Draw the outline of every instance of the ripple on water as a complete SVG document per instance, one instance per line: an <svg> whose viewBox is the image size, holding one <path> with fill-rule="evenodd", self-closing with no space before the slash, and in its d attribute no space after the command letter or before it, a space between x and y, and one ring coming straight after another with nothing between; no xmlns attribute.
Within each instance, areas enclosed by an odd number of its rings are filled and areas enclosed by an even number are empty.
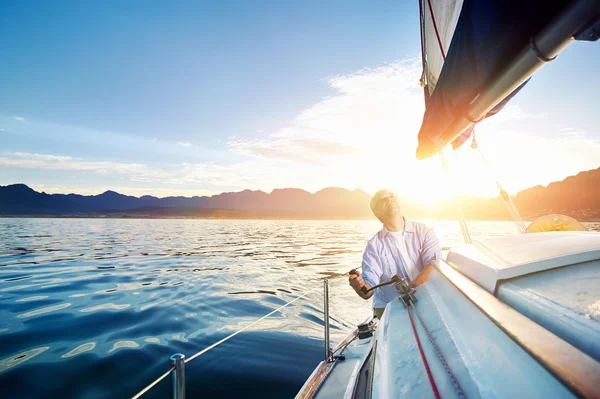
<svg viewBox="0 0 600 399"><path fill-rule="evenodd" d="M105 303L107 304L103 304L87 308L81 309L80 312L86 313L99 311L104 310L122 310L127 308L131 306L130 304L123 304Z"/></svg>
<svg viewBox="0 0 600 399"><path fill-rule="evenodd" d="M61 303L63 304L59 304L34 310L29 312L23 313L17 316L19 318L27 318L36 316L52 312L70 307L73 304L69 303Z"/></svg>
<svg viewBox="0 0 600 399"><path fill-rule="evenodd" d="M91 351L96 347L96 343L94 342L91 342L80 345L62 356L62 358L67 358L72 357L78 355L82 353Z"/></svg>
<svg viewBox="0 0 600 399"><path fill-rule="evenodd" d="M164 363L155 359L166 359L175 351L194 353L228 334L246 326L318 283L317 278L344 273L359 264L365 243L380 227L377 222L230 221L57 219L0 219L0 360L0 396L17 397L73 396L82 397L130 397L163 372ZM207 389L214 397L292 397L321 358L322 298L318 292L287 307L214 352L226 365L201 372L192 373L188 381L190 392ZM349 287L340 279L340 287L333 283L330 288L331 333L364 320L359 307L369 307L361 299L348 292ZM516 231L514 224L483 224L477 238ZM452 245L462 240L459 224L451 223L452 227L439 230L442 245ZM133 378L122 379L124 367L132 371ZM72 390L75 381L86 381L75 394ZM26 384L32 374L40 377L35 384ZM240 382L246 384L222 384L223 380ZM262 361L256 362L256 353L260 353Z"/></svg>
<svg viewBox="0 0 600 399"><path fill-rule="evenodd" d="M29 297L16 300L16 302L27 302L40 300L49 298L47 297L49 296L31 296L33 297Z"/></svg>
<svg viewBox="0 0 600 399"><path fill-rule="evenodd" d="M124 341L119 341L115 343L109 352L113 352L120 349L127 348L135 348L139 347L139 344L134 341L126 340L122 340Z"/></svg>
<svg viewBox="0 0 600 399"><path fill-rule="evenodd" d="M42 347L28 350L20 353L14 356L1 360L0 361L0 373L11 368L23 363L37 356L50 348L51 347L45 346L47 347Z"/></svg>
<svg viewBox="0 0 600 399"><path fill-rule="evenodd" d="M141 305L140 310L145 310L153 307L159 304L160 302L156 301L158 302L153 302L142 306Z"/></svg>

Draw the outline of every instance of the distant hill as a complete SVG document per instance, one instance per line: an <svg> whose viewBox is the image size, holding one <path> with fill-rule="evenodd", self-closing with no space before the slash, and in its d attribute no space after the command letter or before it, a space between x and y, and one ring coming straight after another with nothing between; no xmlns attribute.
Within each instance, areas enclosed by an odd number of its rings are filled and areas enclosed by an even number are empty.
<svg viewBox="0 0 600 399"><path fill-rule="evenodd" d="M581 220L600 220L600 167L598 169L582 172L574 176L571 176L559 182L550 183L547 187L537 186L519 192L514 199L515 204L519 210L530 217L535 217L550 213L557 213L569 215Z"/></svg>
<svg viewBox="0 0 600 399"><path fill-rule="evenodd" d="M173 197L159 198L151 196L135 197L108 191L92 197L74 194L49 194L37 192L23 184L0 186L0 216L50 216L167 217L228 218L280 218L303 219L374 219L369 208L370 194L358 189L352 191L341 188L326 188L313 194L296 188L276 189L269 193L247 190L200 197ZM513 200L524 219L530 220L543 214L558 213L570 215L582 221L600 221L600 168L571 176L560 182L551 183L547 187L537 186L519 192ZM503 220L510 218L502 200L498 197L491 199L461 198L466 219L477 220ZM457 219L456 200L434 205L406 199L399 200L407 217L418 219Z"/></svg>
<svg viewBox="0 0 600 399"><path fill-rule="evenodd" d="M93 196L86 196L74 194L52 194L40 193L23 184L16 184L7 186L0 186L0 215L5 216L27 215L32 216L99 216L188 217L296 218L336 218L341 219L370 218L369 202L370 195L360 190L351 191L340 188L327 188L314 194L300 189L278 189L269 194L262 191L245 190L240 192L229 192L207 197L173 197L159 198L151 196L133 197L109 191Z"/></svg>

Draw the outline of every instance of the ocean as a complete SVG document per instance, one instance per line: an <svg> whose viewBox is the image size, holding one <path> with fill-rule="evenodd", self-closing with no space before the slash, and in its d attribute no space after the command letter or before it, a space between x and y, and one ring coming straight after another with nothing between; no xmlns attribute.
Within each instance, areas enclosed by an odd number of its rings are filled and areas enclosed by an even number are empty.
<svg viewBox="0 0 600 399"><path fill-rule="evenodd" d="M309 290L314 292L186 365L186 386L188 397L229 397L292 398L324 355L322 277L340 275L359 265L366 241L381 228L376 221L274 221L114 219L50 219L0 218L0 394L4 397L119 398L131 397L170 368L170 355L180 352L188 357ZM332 343L339 341L370 314L370 303L357 297L344 278L333 278L329 284ZM518 233L513 222L469 222L472 239ZM463 243L458 222L433 222L443 247ZM170 396L170 376L142 397L163 398ZM587 227L600 230L598 222Z"/></svg>

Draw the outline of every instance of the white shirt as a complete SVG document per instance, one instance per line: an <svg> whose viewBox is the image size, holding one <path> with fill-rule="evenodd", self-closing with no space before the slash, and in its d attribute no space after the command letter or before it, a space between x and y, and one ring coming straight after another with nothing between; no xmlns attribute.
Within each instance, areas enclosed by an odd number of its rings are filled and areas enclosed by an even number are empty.
<svg viewBox="0 0 600 399"><path fill-rule="evenodd" d="M365 282L372 286L391 280L394 275L403 276L406 269L409 280L413 280L432 260L441 259L441 248L437 237L433 228L419 222L405 221L404 235L400 235L401 240L396 238L394 233L390 232L384 227L369 241L363 255L362 266L362 276ZM375 290L373 297L373 308L384 308L386 304L397 297L397 292L393 284ZM404 244L405 253L399 255L402 251L398 249L400 244ZM402 258L406 259L406 266L402 260Z"/></svg>
<svg viewBox="0 0 600 399"><path fill-rule="evenodd" d="M394 232L388 231L388 234L392 237L397 248L399 257L404 267L404 269L408 274L408 276L411 281L418 277L420 271L417 267L414 262L411 262L410 258L407 253L407 250L405 236L405 229L399 232Z"/></svg>

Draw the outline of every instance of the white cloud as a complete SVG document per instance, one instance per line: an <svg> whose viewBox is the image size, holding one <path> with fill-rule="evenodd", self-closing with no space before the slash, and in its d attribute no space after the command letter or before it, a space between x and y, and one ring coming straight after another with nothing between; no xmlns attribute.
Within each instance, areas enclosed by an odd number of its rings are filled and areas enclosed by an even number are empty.
<svg viewBox="0 0 600 399"><path fill-rule="evenodd" d="M361 149L339 142L335 142L319 138L299 138L295 137L283 138L274 137L264 140L230 140L226 143L230 149L238 154L254 156L267 159L274 159L310 163L321 163L322 157L331 157L352 155L358 153Z"/></svg>
<svg viewBox="0 0 600 399"><path fill-rule="evenodd" d="M75 159L71 157L65 156L61 156L42 154L34 153L16 152L11 154L18 158L25 159L33 160L50 161L56 161L60 162L65 161L71 161Z"/></svg>
<svg viewBox="0 0 600 399"><path fill-rule="evenodd" d="M27 120L23 117L15 116L13 116L13 120L14 118L15 120L23 122Z"/></svg>
<svg viewBox="0 0 600 399"><path fill-rule="evenodd" d="M243 155L253 155L269 158L296 160L310 162L318 161L323 162L330 158L332 162L337 162L339 157L359 155L364 158L365 150L379 153L386 143L404 143L416 146L416 131L423 109L423 101L421 91L417 84L419 77L419 67L416 59L403 62L399 62L373 69L365 69L350 75L329 77L326 81L335 94L320 101L311 107L299 113L289 124L279 131L262 140L230 140L228 144L230 149ZM404 146L403 151L415 151Z"/></svg>
<svg viewBox="0 0 600 399"><path fill-rule="evenodd" d="M194 196L209 196L215 194L209 190L197 189L150 187L134 187L117 185L93 187L71 186L58 185L48 186L41 184L34 184L27 184L33 189L39 192L45 192L49 194L65 194L74 193L84 195L97 195L109 190L115 191L122 194L140 197L140 196L149 195L158 197L179 196L193 197Z"/></svg>
<svg viewBox="0 0 600 399"><path fill-rule="evenodd" d="M215 193L234 188L239 190L255 187L264 187L266 181L272 183L277 187L286 186L287 178L284 174L273 178L272 173L275 168L270 164L258 165L243 162L232 164L221 165L213 163L180 163L162 167L154 167L138 163L128 163L108 161L93 161L65 156L19 152L0 157L0 166L36 169L47 171L58 170L64 170L95 173L112 177L123 177L132 182L156 185L169 185L189 187L208 185L218 188L211 193Z"/></svg>
<svg viewBox="0 0 600 399"><path fill-rule="evenodd" d="M435 188L439 173L439 160L429 160L418 163L415 159L417 133L424 109L422 90L418 85L420 70L418 59L384 65L379 68L365 69L349 75L340 75L331 77L325 80L334 93L301 112L286 126L264 139L256 140L229 140L228 145L230 150L239 154L254 156L256 164L262 160L284 160L297 165L288 165L286 171L293 171L301 180L297 183L290 179L288 186L297 186L312 190L328 186L340 186L352 189L359 188L372 192L384 185L403 189L404 194L422 197ZM423 180L431 183L423 189Z"/></svg>
<svg viewBox="0 0 600 399"><path fill-rule="evenodd" d="M372 69L364 69L353 74L330 77L325 81L335 93L301 112L285 127L264 139L256 140L231 140L227 143L231 151L261 159L286 160L300 164L295 167L289 166L288 170L302 170L303 182L309 182L309 189L334 185L350 188L360 187L371 193L384 186L396 189L402 195L425 200L458 195L494 196L498 194L495 182L477 154L469 150L468 144L458 153L450 152L448 158L457 180L453 185L442 170L439 156L417 162L415 155L417 136L424 110L422 90L418 85L420 70L419 60L407 60ZM546 120L554 116L541 113L532 113L522 106L509 104L501 113L483 122L477 128L480 144L487 149L489 161L496 175L511 193L535 185L563 179L569 175L600 166L600 142L586 138L579 130L571 130L552 138L535 128L541 118Z"/></svg>
<svg viewBox="0 0 600 399"><path fill-rule="evenodd" d="M426 200L465 194L493 196L498 194L494 180L476 152L470 151L467 143L459 152L448 151L448 160L455 177L453 184L444 173L438 157L421 161L415 159L417 136L424 110L422 90L419 86L420 68L418 60L409 60L371 69L364 69L352 74L333 76L324 80L333 93L295 115L287 125L265 137L264 131L256 134L262 138L230 138L226 144L229 154L219 154L225 159L238 159L231 163L182 163L157 167L143 164L85 160L66 156L25 153L16 153L0 158L0 165L28 168L83 171L117 176L146 187L170 185L176 190L192 190L211 186L210 193L246 189L260 189L268 192L274 188L297 187L312 191L331 186L359 188L371 193L385 186L398 190L399 195ZM579 129L562 126L556 115L531 114L524 106L510 105L499 114L482 122L477 128L478 140L496 176L510 193L535 185L560 180L569 175L600 166L600 143L585 136ZM550 132L538 127L542 115L545 122L552 123L554 131ZM190 147L191 143L180 141L179 146ZM133 148L131 141L119 140L126 145Z"/></svg>

